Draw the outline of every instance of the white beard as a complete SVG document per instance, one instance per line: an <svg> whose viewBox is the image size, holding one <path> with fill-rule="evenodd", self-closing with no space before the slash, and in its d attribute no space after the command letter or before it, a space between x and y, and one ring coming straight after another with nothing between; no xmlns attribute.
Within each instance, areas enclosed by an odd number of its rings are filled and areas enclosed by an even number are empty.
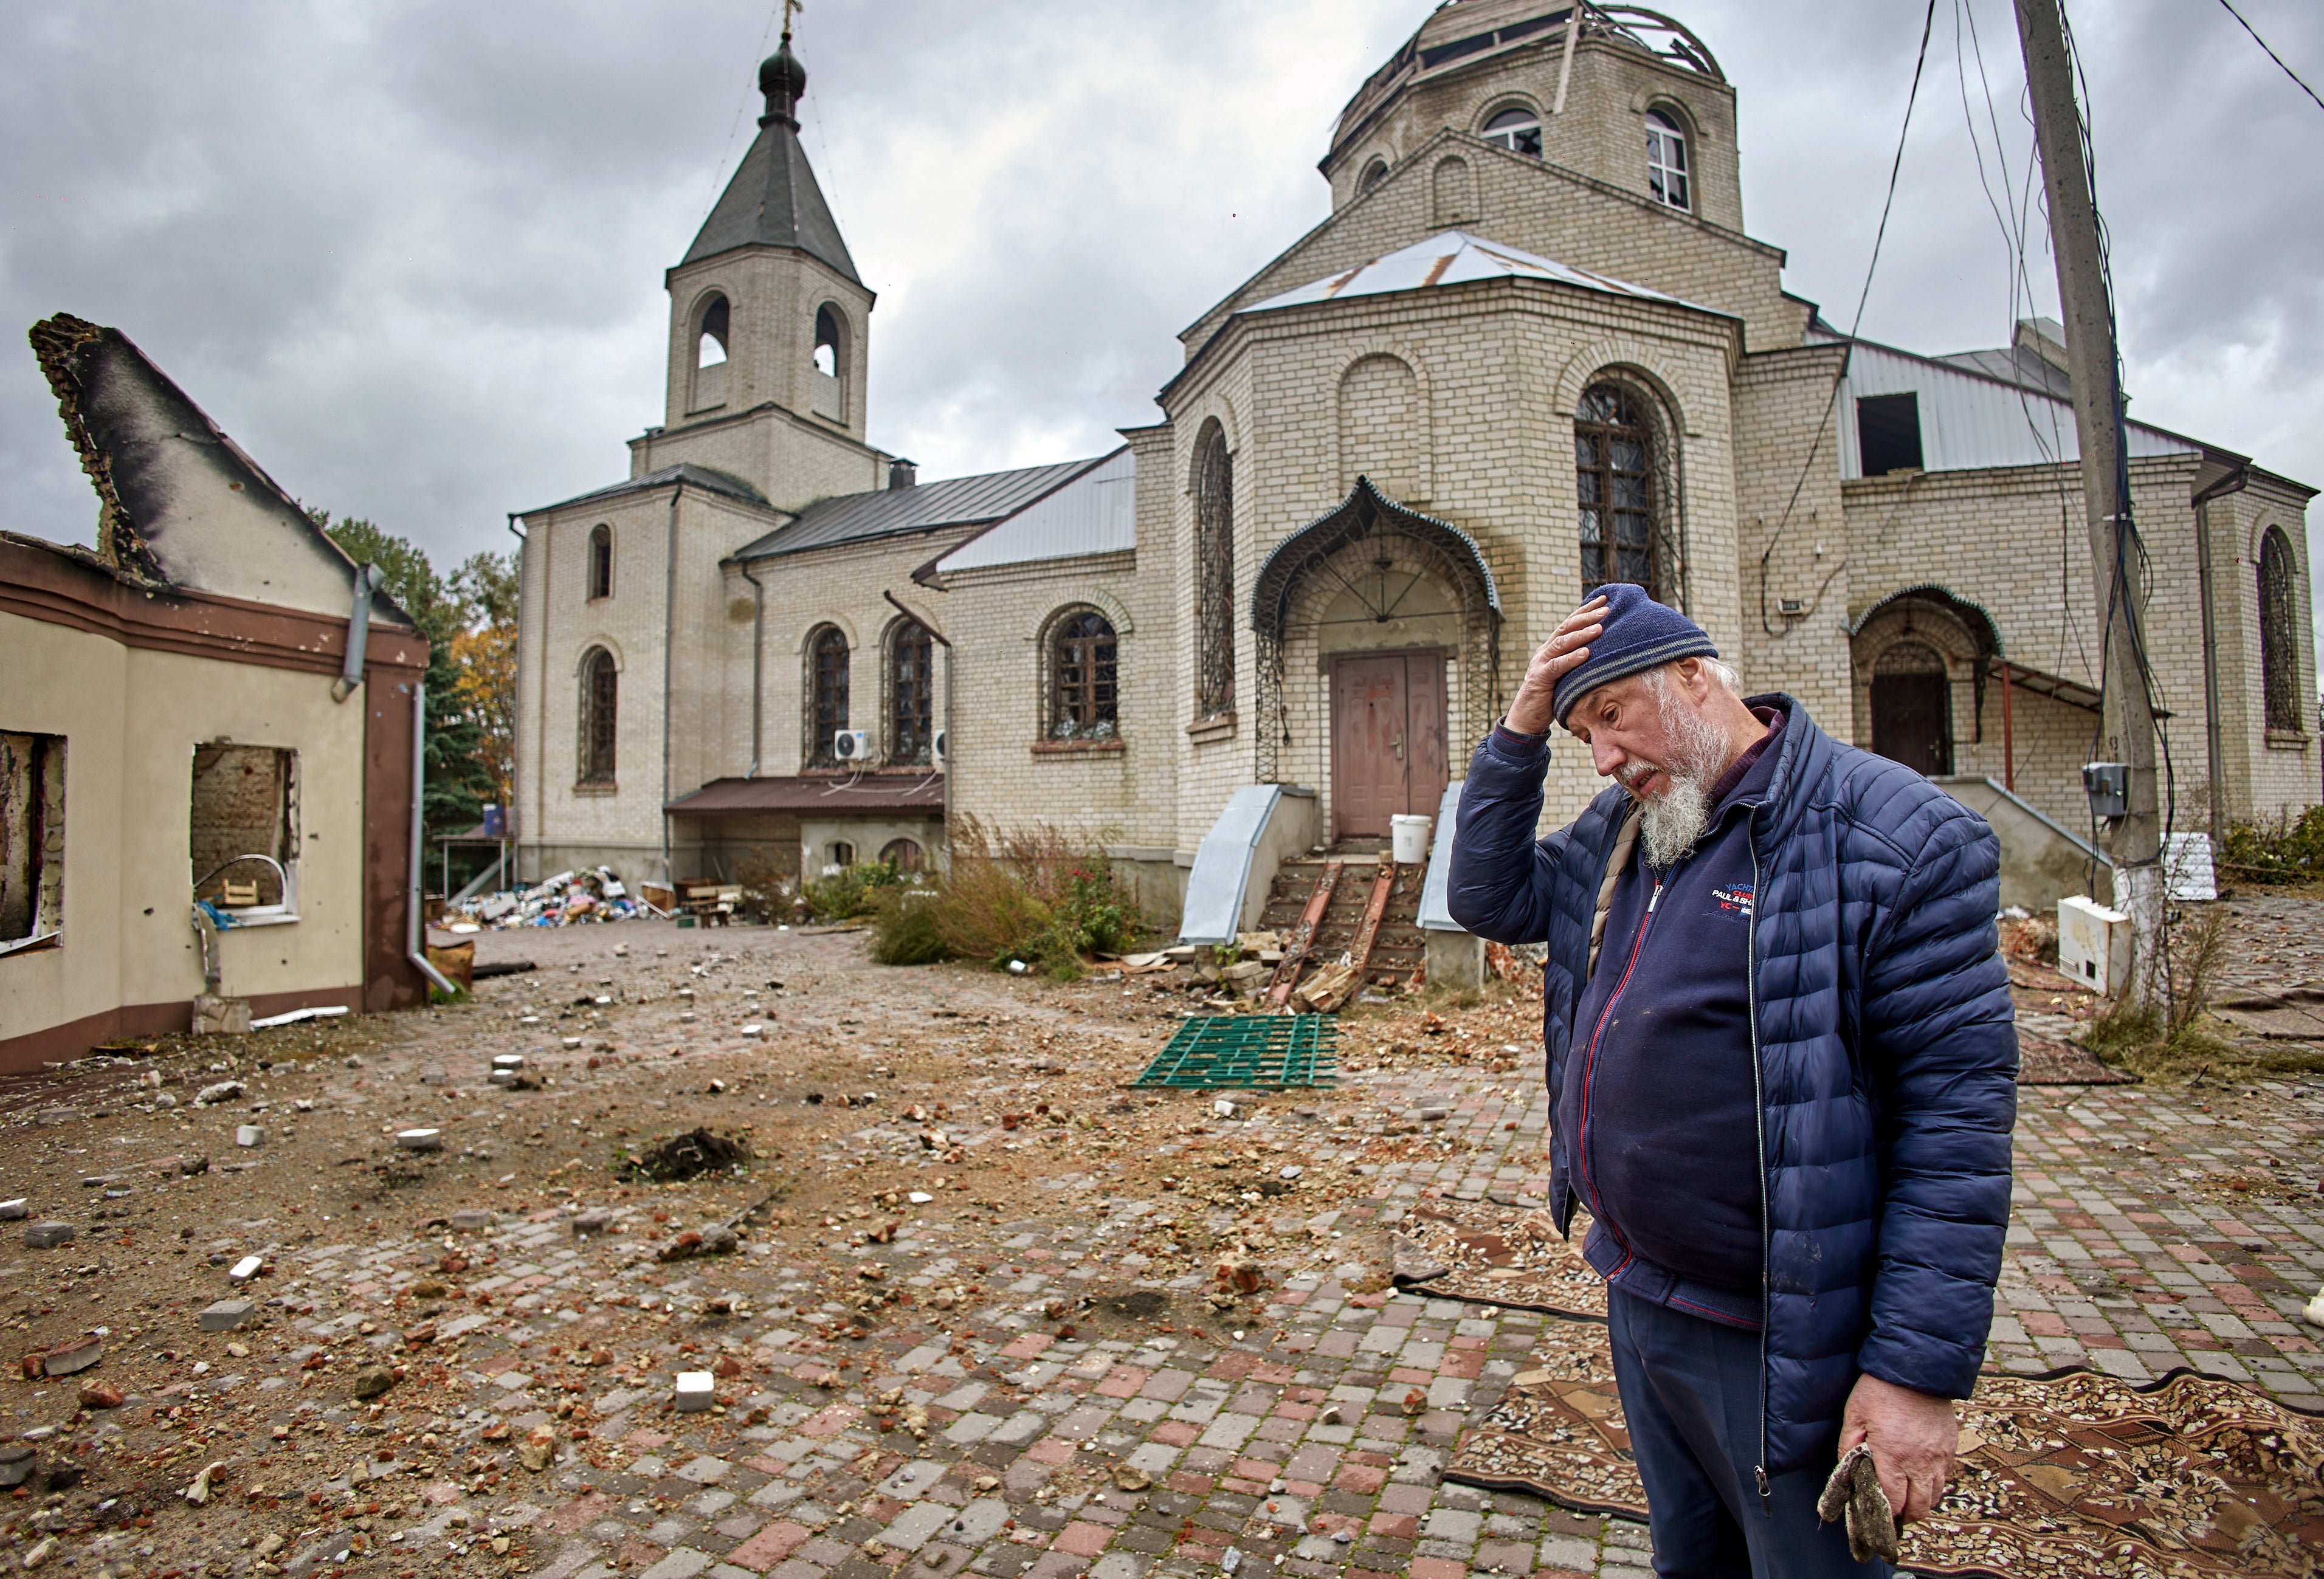
<svg viewBox="0 0 2324 1579"><path fill-rule="evenodd" d="M1618 776L1626 788L1658 767L1669 776L1669 786L1659 797L1638 797L1645 809L1640 832L1648 866L1667 870L1692 851L1707 827L1712 808L1709 793L1726 767L1726 739L1702 715L1678 699L1668 681L1666 670L1655 670L1648 675L1666 738L1671 743L1669 765L1631 764Z"/></svg>

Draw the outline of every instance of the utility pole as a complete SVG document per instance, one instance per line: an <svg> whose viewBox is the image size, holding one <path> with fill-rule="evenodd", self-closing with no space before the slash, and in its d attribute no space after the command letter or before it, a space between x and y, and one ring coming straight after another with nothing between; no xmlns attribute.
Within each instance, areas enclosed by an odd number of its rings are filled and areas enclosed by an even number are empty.
<svg viewBox="0 0 2324 1579"><path fill-rule="evenodd" d="M2105 615L2104 757L2128 766L2126 814L2105 819L2103 840L2114 868L2114 907L2130 915L2136 941L2131 997L2143 1001L2160 980L2163 895L2154 721L2139 656L2138 541L2128 507L2117 351L2090 179L2083 152L2083 131L2058 0L2015 0L2047 198L2067 347L2096 596Z"/></svg>

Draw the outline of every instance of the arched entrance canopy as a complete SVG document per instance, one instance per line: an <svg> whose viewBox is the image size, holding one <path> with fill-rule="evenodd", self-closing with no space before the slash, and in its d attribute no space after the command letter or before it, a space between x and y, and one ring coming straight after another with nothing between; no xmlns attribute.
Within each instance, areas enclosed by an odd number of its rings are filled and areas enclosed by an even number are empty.
<svg viewBox="0 0 2324 1579"><path fill-rule="evenodd" d="M1503 611L1497 582L1473 538L1456 526L1413 510L1382 494L1367 476L1359 476L1345 500L1277 544L1259 568L1251 591L1250 627L1258 638L1259 702L1254 767L1259 782L1277 782L1277 752L1288 739L1284 697L1285 649L1295 603L1305 587L1320 579L1357 598L1372 618L1384 621L1398 617L1397 601L1410 591L1409 578L1401 591L1386 579L1348 575L1337 562L1352 548L1363 558L1394 558L1414 565L1452 595L1462 629L1462 659L1471 674L1465 688L1479 731L1489 725L1499 702L1499 632Z"/></svg>
<svg viewBox="0 0 2324 1579"><path fill-rule="evenodd" d="M1912 610L1922 607L1950 620L1967 635L1971 647L1969 657L1972 690L1970 739L1981 742L1986 693L1991 670L2006 657L1997 623L1983 605L1962 597L1940 583L1923 583L1895 590L1872 603L1846 628L1851 638L1862 633L1876 617L1892 610L1903 610L1909 623Z"/></svg>

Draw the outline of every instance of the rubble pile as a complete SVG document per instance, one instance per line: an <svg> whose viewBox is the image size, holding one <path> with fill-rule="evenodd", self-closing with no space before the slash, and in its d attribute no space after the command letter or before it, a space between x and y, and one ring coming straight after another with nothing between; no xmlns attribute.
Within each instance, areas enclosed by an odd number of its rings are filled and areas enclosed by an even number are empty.
<svg viewBox="0 0 2324 1579"><path fill-rule="evenodd" d="M450 924L453 932L470 932L484 928L547 927L643 918L661 913L640 897L632 895L609 867L563 872L525 890L508 890L461 901L454 912L466 919Z"/></svg>

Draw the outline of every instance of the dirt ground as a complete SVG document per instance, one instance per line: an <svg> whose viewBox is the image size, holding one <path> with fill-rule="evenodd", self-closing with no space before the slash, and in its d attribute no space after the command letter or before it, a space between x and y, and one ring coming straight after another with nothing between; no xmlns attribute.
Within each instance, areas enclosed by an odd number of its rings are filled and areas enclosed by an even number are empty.
<svg viewBox="0 0 2324 1579"><path fill-rule="evenodd" d="M632 923L481 933L479 962L532 960L534 971L482 980L471 1002L399 1015L310 1022L235 1038L169 1038L0 1086L0 1199L27 1202L0 1244L0 1309L24 1359L0 1398L0 1482L30 1462L0 1520L21 1561L112 1578L368 1568L407 1576L446 1559L514 1573L541 1568L557 1512L647 1485L635 1454L668 1437L673 1372L712 1372L721 1428L762 1441L842 1411L871 1444L854 1467L867 1485L927 1440L930 1393L888 1383L882 1336L903 1332L956 1371L999 1375L1024 1340L1212 1355L1284 1338L1285 1307L1256 1290L1317 1288L1375 1304L1386 1284L1384 1234L1337 1213L1421 1173L1512 1205L1540 1205L1538 987L1358 1006L1342 1018L1338 1088L1269 1093L1136 1089L1130 1083L1203 991L1176 973L1052 982L964 967L876 968L860 933ZM2313 901L2252 906L2238 923L2235 979L2324 975ZM747 1143L746 1161L676 1183L641 1171L664 1141L701 1128ZM2089 996L2020 962L2020 1011L2062 1036L2093 1012ZM2271 1115L2285 1088L2212 1077L2200 1111L2232 1129ZM606 1572L652 1563L676 1537L607 1547ZM631 1504L641 1522L669 1514L685 1483L666 1480ZM255 1306L240 1326L203 1331L204 1308L241 1298ZM2264 1188L2314 1205L2313 1166ZM69 1223L70 1243L33 1249L20 1228ZM518 1088L490 1083L494 1055L522 1056ZM440 1151L404 1149L400 1131L438 1130ZM1068 1464L1044 1497L1075 1488Z"/></svg>

